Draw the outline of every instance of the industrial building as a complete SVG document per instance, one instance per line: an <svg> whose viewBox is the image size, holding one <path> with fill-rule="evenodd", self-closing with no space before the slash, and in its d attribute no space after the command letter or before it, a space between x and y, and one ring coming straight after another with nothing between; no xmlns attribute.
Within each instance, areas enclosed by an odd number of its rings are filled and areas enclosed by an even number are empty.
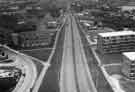
<svg viewBox="0 0 135 92"><path fill-rule="evenodd" d="M126 52L121 55L123 55L123 59L122 70L123 74L128 78L132 80L135 80L135 52Z"/></svg>
<svg viewBox="0 0 135 92"><path fill-rule="evenodd" d="M117 31L119 32L114 32L100 33L98 34L97 45L97 49L102 53L118 53L125 52L134 51L135 49L135 32L131 31Z"/></svg>

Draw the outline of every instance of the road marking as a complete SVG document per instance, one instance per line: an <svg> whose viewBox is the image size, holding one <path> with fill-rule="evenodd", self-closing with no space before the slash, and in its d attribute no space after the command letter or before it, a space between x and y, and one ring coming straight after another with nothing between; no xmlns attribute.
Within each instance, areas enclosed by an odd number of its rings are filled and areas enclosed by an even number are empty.
<svg viewBox="0 0 135 92"><path fill-rule="evenodd" d="M37 80L36 79L36 84L35 84L32 92L38 92L39 89L41 84L42 84L43 80L43 78L44 78L47 71L50 66L49 62L48 64L45 64L47 65L43 64L46 65L44 67L42 70L42 71L39 76Z"/></svg>
<svg viewBox="0 0 135 92"><path fill-rule="evenodd" d="M46 71L47 71L49 67L45 67L42 72L37 81L36 82L34 89L33 87L33 92L38 92L39 89L43 81L44 76L45 78ZM64 27L65 23L65 20L64 22L60 29L59 28L60 32L59 30L58 33L56 35L56 40L55 40L53 48L54 48L51 53L47 61L47 62L49 65L50 66L52 65L50 64L53 56L55 52L56 47L60 33L61 32L63 27Z"/></svg>
<svg viewBox="0 0 135 92"><path fill-rule="evenodd" d="M71 30L70 26L72 25L67 25L69 26L65 26L69 29L66 29L64 43L64 47L62 59L62 64L60 76L60 82L59 84L60 88L60 92L77 92L75 83L74 70L73 62L72 43ZM68 21L66 21L70 23L70 20L68 16Z"/></svg>
<svg viewBox="0 0 135 92"><path fill-rule="evenodd" d="M60 92L75 92L73 91L78 92L97 92L96 87L95 89L94 83L90 74L90 72L88 66L86 57L84 51L83 47L79 33L79 30L77 29L77 25L75 25L76 23L74 19L75 18L71 18L71 21L69 22L70 19L70 16L68 22L69 24L70 23L67 27L69 28L67 31L66 29L65 38L64 49L63 54L62 65L60 79ZM73 25L74 29L71 29L70 30L70 25L71 27L72 28ZM74 20L73 24L71 24L73 19L73 22Z"/></svg>
<svg viewBox="0 0 135 92"><path fill-rule="evenodd" d="M74 24L74 29L73 31L75 43L74 42L75 46L75 51L76 63L78 76L79 86L80 92L97 92L96 88L95 87L94 83L92 79L92 75L91 77L89 69L88 67L89 67L87 63L87 61L84 50L83 46L79 32L79 28L78 30L77 25L75 21L74 16L72 19L74 23L72 25Z"/></svg>

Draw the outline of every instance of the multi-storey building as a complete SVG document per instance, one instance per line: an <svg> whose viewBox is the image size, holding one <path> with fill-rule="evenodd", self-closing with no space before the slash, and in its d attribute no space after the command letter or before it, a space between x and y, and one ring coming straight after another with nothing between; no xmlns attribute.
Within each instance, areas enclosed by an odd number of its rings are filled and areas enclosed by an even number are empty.
<svg viewBox="0 0 135 92"><path fill-rule="evenodd" d="M24 32L20 33L20 38L19 36L20 40L21 47L34 47L47 46L51 44L52 39L55 34L54 32L39 31L32 31L28 32Z"/></svg>
<svg viewBox="0 0 135 92"><path fill-rule="evenodd" d="M100 33L113 32L114 30L110 28L106 28L98 27L97 29L89 30L86 31L89 36L90 39L92 40L96 40L97 41L98 34Z"/></svg>
<svg viewBox="0 0 135 92"><path fill-rule="evenodd" d="M31 31L27 32L23 32L13 35L12 37L14 41L14 44L19 47L24 48L31 48L35 47L50 46L52 44L54 36L55 36L56 32L54 31L50 32L46 31Z"/></svg>
<svg viewBox="0 0 135 92"><path fill-rule="evenodd" d="M132 80L135 80L135 52L126 52L124 53L123 54L123 60L122 69L122 73L128 78Z"/></svg>
<svg viewBox="0 0 135 92"><path fill-rule="evenodd" d="M114 53L127 52L135 50L135 32L131 31L118 31L120 32L115 32L99 33L98 36L97 45L97 49L102 53Z"/></svg>

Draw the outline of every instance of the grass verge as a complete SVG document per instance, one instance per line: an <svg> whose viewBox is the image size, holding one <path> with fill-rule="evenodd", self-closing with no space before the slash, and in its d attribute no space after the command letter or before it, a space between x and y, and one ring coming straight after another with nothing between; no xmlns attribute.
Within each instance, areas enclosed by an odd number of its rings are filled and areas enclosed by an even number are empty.
<svg viewBox="0 0 135 92"><path fill-rule="evenodd" d="M56 47L56 48L53 58L52 56L51 64L51 68L50 66L47 72L45 77L44 77L42 85L41 84L40 88L38 92L59 92L59 80L60 70L62 57L63 51L63 47L64 37L65 31L64 26L60 33Z"/></svg>

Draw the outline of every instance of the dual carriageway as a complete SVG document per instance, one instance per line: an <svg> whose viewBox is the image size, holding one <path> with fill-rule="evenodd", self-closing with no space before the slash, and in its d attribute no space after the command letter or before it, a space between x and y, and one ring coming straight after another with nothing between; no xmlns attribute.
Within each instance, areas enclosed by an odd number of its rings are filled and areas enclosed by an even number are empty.
<svg viewBox="0 0 135 92"><path fill-rule="evenodd" d="M78 26L74 16L70 14L67 14L65 18L64 29L65 30L60 30L56 37L56 40L54 45L54 49L52 49L52 52L47 61L48 62L43 62L40 60L36 59L37 61L38 62L42 64L43 66L42 70L41 70L39 75L38 73L38 77L35 75L37 78L33 79L35 80L35 82L32 87L25 86L26 89L30 89L27 91L23 91L26 92L44 92L46 87L44 86L48 86L44 80L46 78L48 69L49 68L51 67L52 59L55 53L56 53L60 55L59 51L55 49L60 45L58 44L57 44L59 37L60 32L63 31L65 31L64 33L64 37L62 38L60 38L64 40L61 50L62 48L62 58L60 62L61 62L60 69L57 76L59 79L57 80L59 80L57 84L59 91L60 92L98 92L94 84L94 81L92 77L91 73L89 69L88 62L86 54L84 50L84 45L82 41ZM32 62L32 64L28 63L29 62L31 62L31 60L26 60L25 63L28 64L28 67L32 67L28 69L28 70L34 71L31 69L33 67L33 70L35 67ZM33 74L37 74L38 72L39 71L35 71L33 72L29 72L30 73L28 75L32 77ZM28 58L35 59L34 57L30 57L22 56L24 58ZM20 87L20 89L17 90L19 91L13 91L16 92L23 92ZM26 85L28 81L24 80L26 83ZM17 52L17 54L22 54L18 52ZM57 92L55 90L51 92ZM30 66L32 65L34 66ZM31 79L30 77L29 79Z"/></svg>
<svg viewBox="0 0 135 92"><path fill-rule="evenodd" d="M67 25L65 30L66 32L64 44L63 56L62 61L62 65L60 79L60 92L97 92L92 79L87 62L87 59L84 50L83 46L77 25L74 17L70 15L68 15L67 18Z"/></svg>

